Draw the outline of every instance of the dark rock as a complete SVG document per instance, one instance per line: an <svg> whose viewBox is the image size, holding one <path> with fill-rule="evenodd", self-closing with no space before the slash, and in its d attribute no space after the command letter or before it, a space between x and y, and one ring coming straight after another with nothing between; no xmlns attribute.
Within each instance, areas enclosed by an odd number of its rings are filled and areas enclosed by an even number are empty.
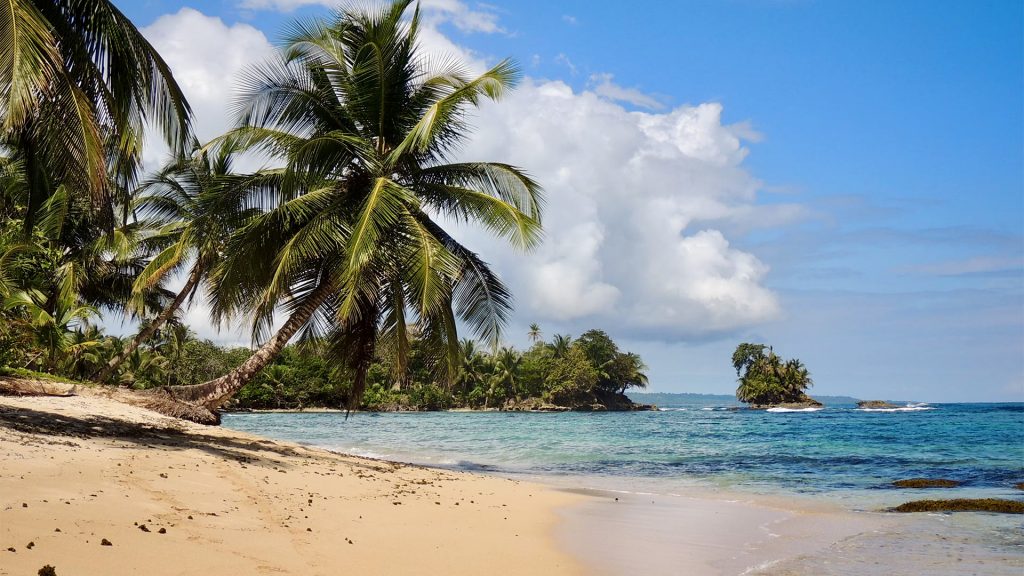
<svg viewBox="0 0 1024 576"><path fill-rule="evenodd" d="M142 524L138 526L139 530L143 531L144 532L151 532L145 524Z"/></svg>
<svg viewBox="0 0 1024 576"><path fill-rule="evenodd" d="M878 409L888 409L899 408L900 406L890 403L886 401L878 400L869 400L865 401L861 401L857 402L857 408Z"/></svg>
<svg viewBox="0 0 1024 576"><path fill-rule="evenodd" d="M811 408L822 408L824 404L808 396L805 395L797 401L772 404L768 404L760 405L756 404L751 406L751 408L759 410L765 410L771 408L783 408L797 410Z"/></svg>
<svg viewBox="0 0 1024 576"><path fill-rule="evenodd" d="M953 480L943 479L913 478L893 482L893 486L900 488L951 488L959 486L961 482Z"/></svg>
<svg viewBox="0 0 1024 576"><path fill-rule="evenodd" d="M1014 487L1015 489L1020 490L1024 490L1024 482L1020 482L1014 485Z"/></svg>
<svg viewBox="0 0 1024 576"><path fill-rule="evenodd" d="M56 572L54 567L50 565L46 565L41 568L37 571L38 576L57 576Z"/></svg>
<svg viewBox="0 0 1024 576"><path fill-rule="evenodd" d="M112 546L112 544L108 539L104 538L101 541L101 545L104 546Z"/></svg>
<svg viewBox="0 0 1024 576"><path fill-rule="evenodd" d="M986 499L959 499L937 500L923 500L907 502L889 510L896 512L939 512L972 511L1017 514L1024 514L1024 502L1006 499L984 498Z"/></svg>
<svg viewBox="0 0 1024 576"><path fill-rule="evenodd" d="M161 527L158 531L159 534L166 534L167 532L166 528Z"/></svg>

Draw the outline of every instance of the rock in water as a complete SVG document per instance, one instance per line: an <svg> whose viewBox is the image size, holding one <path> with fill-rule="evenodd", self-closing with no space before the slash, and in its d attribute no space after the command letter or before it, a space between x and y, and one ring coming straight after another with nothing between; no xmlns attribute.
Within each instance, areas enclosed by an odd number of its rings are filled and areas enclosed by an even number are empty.
<svg viewBox="0 0 1024 576"><path fill-rule="evenodd" d="M962 482L946 479L913 478L893 482L893 486L900 488L951 488L959 486Z"/></svg>
<svg viewBox="0 0 1024 576"><path fill-rule="evenodd" d="M964 511L989 512L1015 514L1024 514L1024 502L1014 500L986 498L984 499L959 499L910 501L890 510L896 512L949 512Z"/></svg>
<svg viewBox="0 0 1024 576"><path fill-rule="evenodd" d="M863 409L891 409L898 408L901 406L880 400L868 400L866 401L860 401L857 403L857 407Z"/></svg>

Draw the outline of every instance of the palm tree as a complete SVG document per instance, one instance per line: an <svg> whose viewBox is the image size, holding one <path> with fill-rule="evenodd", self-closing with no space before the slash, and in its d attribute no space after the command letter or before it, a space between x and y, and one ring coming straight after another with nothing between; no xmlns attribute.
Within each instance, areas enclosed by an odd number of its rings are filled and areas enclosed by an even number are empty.
<svg viewBox="0 0 1024 576"><path fill-rule="evenodd" d="M458 385L464 395L482 382L488 370L487 357L477 346L476 341L469 339L461 339L459 346L459 353L460 365L455 384Z"/></svg>
<svg viewBox="0 0 1024 576"><path fill-rule="evenodd" d="M84 344L77 342L74 336L75 329L87 323L88 319L96 315L96 310L92 307L78 304L73 297L60 298L55 302L50 302L44 294L36 290L16 292L5 300L4 309L17 309L27 316L29 330L45 358L41 363L37 362L38 356L29 364L39 364L45 371L54 372L62 358L68 355L74 356Z"/></svg>
<svg viewBox="0 0 1024 576"><path fill-rule="evenodd" d="M367 370L377 349L391 351L399 372L408 370L409 324L418 324L423 344L444 353L440 355L445 381L453 381L458 369L457 316L482 339L496 343L511 307L510 293L485 262L446 232L431 216L435 214L478 224L522 249L532 249L540 240L540 187L519 169L499 162L447 163L448 157L467 136L465 112L485 98L497 100L515 83L519 70L506 60L473 80L451 61L435 71L418 52L419 13L403 19L411 0L399 0L376 12L342 11L334 21L294 26L280 59L254 69L242 93L241 127L226 139L285 157L288 166L277 203L233 237L230 257L214 276L214 311L218 319L245 309L253 312L255 339L267 337L275 309L281 307L290 315L284 325L238 368L227 375L194 387L169 389L173 398L214 409L238 390L276 356L294 334L322 341L331 358L347 368L353 379L349 405L357 405L365 387Z"/></svg>
<svg viewBox="0 0 1024 576"><path fill-rule="evenodd" d="M143 298L173 274L189 265L185 283L166 307L154 318L143 326L120 354L114 356L94 378L101 382L108 380L122 362L163 327L194 294L220 260L226 247L227 239L247 213L238 209L236 204L242 192L263 186L276 178L273 172L241 177L232 174L233 149L225 145L214 154L198 148L194 156L171 160L165 167L143 184L135 211L142 217L154 218L152 225L159 228L158 232L149 242L163 247L137 276L132 286L133 302L137 307L143 303Z"/></svg>
<svg viewBox="0 0 1024 576"><path fill-rule="evenodd" d="M649 382L648 377L645 372L647 367L638 354L631 352L617 354L616 361L622 365L622 380L619 384L618 392L621 394L629 387L646 388Z"/></svg>
<svg viewBox="0 0 1024 576"><path fill-rule="evenodd" d="M531 323L528 333L528 337L532 343L536 343L542 339L542 333L539 325L535 323Z"/></svg>
<svg viewBox="0 0 1024 576"><path fill-rule="evenodd" d="M568 353L573 341L570 335L555 334L552 341L548 346L551 351L552 351L553 357L557 359L564 358Z"/></svg>
<svg viewBox="0 0 1024 576"><path fill-rule="evenodd" d="M31 229L40 205L61 185L92 198L106 212L111 212L111 180L129 185L141 164L143 129L148 122L158 127L174 150L182 150L190 131L190 109L167 64L134 25L108 0L10 0L0 3L0 141L26 166L28 195L26 226Z"/></svg>
<svg viewBox="0 0 1024 576"><path fill-rule="evenodd" d="M514 348L508 347L504 347L498 353L495 358L495 369L494 376L495 380L501 387L508 398L518 398L517 384L519 368L522 360L521 356Z"/></svg>

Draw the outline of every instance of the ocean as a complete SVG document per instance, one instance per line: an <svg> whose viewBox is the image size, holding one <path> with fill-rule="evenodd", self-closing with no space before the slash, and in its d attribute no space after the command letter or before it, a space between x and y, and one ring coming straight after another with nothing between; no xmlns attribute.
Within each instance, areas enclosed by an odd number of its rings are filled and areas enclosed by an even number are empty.
<svg viewBox="0 0 1024 576"><path fill-rule="evenodd" d="M696 489L829 502L851 511L874 513L906 501L921 498L990 497L1022 499L1024 493L1012 486L1024 480L1024 403L980 404L912 404L889 410L860 410L854 405L829 405L818 411L755 411L698 402L667 406L656 412L606 413L514 413L492 412L354 413L347 419L340 413L273 413L225 414L223 426L269 437L314 445L346 453L439 467L478 471L571 487L680 496ZM971 574L1024 573L1024 534L1019 517L967 513L950 522L947 515L912 528L937 541L955 537L964 546L954 553L996 562ZM912 477L945 478L962 482L961 488L935 490L895 489L891 482ZM865 568L835 568L834 574L872 573ZM864 538L849 546L869 546ZM914 548L905 541L904 552Z"/></svg>

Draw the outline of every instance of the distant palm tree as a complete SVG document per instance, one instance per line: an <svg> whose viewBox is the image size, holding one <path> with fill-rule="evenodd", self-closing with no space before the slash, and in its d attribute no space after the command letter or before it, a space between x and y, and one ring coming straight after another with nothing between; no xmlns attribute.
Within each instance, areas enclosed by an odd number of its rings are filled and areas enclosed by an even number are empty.
<svg viewBox="0 0 1024 576"><path fill-rule="evenodd" d="M548 346L555 358L564 358L568 353L573 341L570 335L555 334L552 341Z"/></svg>
<svg viewBox="0 0 1024 576"><path fill-rule="evenodd" d="M494 376L495 380L508 398L518 398L518 393L517 384L518 374L522 359L520 354L513 348L509 347L504 347L499 351L495 357L495 369Z"/></svg>
<svg viewBox="0 0 1024 576"><path fill-rule="evenodd" d="M190 109L167 64L128 18L108 0L8 0L0 3L0 140L26 167L28 195L25 223L30 229L40 206L60 186L70 187L74 194L88 194L106 213L112 210L111 180L130 185L140 167L144 125L155 124L173 149L180 150L188 140Z"/></svg>
<svg viewBox="0 0 1024 576"><path fill-rule="evenodd" d="M528 335L529 338L532 343L536 343L542 339L542 333L540 328L538 324L532 323L529 328Z"/></svg>
<svg viewBox="0 0 1024 576"><path fill-rule="evenodd" d="M419 13L403 18L412 0L400 0L375 12L343 11L333 23L297 24L287 39L282 57L252 71L242 92L241 127L227 138L285 157L288 164L277 205L245 226L230 245L231 256L215 277L215 314L220 318L251 309L257 340L268 336L275 309L285 309L289 319L246 361L231 373L198 386L168 390L175 399L212 408L228 399L276 356L294 334L323 341L330 358L347 368L353 379L350 406L358 405L365 387L367 371L377 349L392 350L399 373L408 370L409 324L419 323L423 345L443 351L445 380L453 382L459 366L456 316L483 339L496 343L511 308L510 294L486 263L437 224L434 213L480 225L524 250L540 243L540 187L519 169L499 162L447 163L448 157L468 135L464 114L483 99L499 100L517 80L518 70L507 60L472 80L450 59L436 69L418 51Z"/></svg>

